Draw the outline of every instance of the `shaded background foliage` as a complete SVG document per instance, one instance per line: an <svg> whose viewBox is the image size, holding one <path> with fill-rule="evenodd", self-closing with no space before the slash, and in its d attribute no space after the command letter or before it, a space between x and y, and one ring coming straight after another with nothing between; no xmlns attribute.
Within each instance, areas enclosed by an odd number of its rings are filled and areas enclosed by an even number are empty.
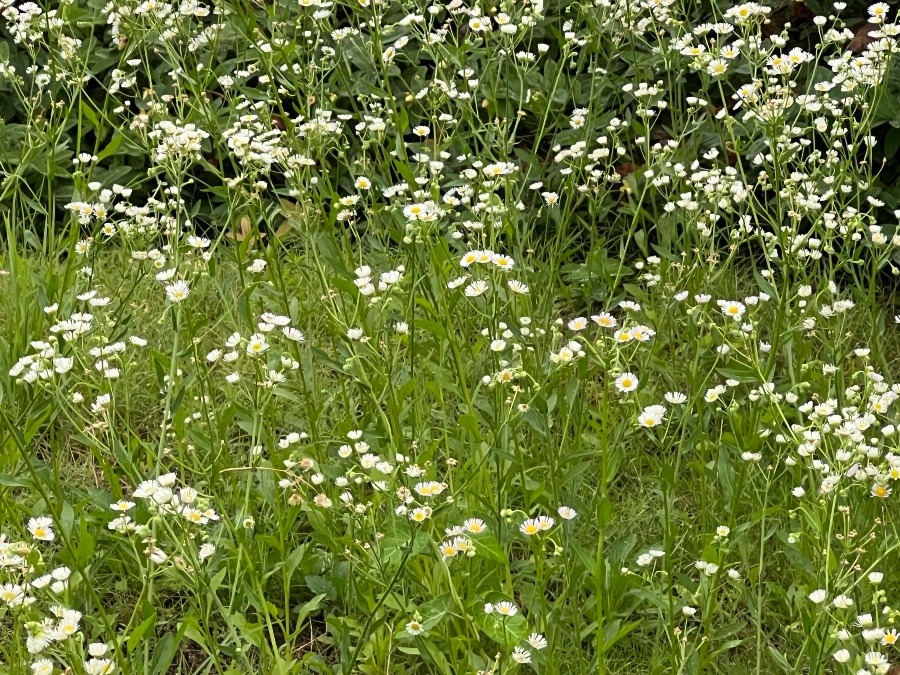
<svg viewBox="0 0 900 675"><path fill-rule="evenodd" d="M78 29L84 66L84 86L66 93L57 83L48 88L61 111L45 106L40 120L29 120L8 79L0 78L0 165L8 169L0 193L0 215L17 199L44 216L48 226L66 216L64 205L76 198L72 160L80 151L96 155L103 163L91 176L105 186L116 182L132 186L138 198L151 165L146 151L111 108L108 94L113 71L135 56L144 58L141 78L131 87L133 108L139 110L149 88L158 95L175 94L168 77L168 54L158 43L147 42L147 48L111 37L103 0L44 4ZM462 121L461 136L498 118L514 118L521 108L530 113L520 123L513 152L523 167L551 168L553 148L575 132L565 128L571 108L590 108L592 121L599 129L614 116L629 117L623 83L656 80L658 61L646 51L618 50L617 41L598 29L594 39L578 53L578 63L568 64L560 51L565 22L571 18L576 2L547 2L544 19L533 34L549 43L550 51L542 57L543 68L527 82L518 82L514 73L495 73L480 84L479 95L484 97L479 120ZM242 19L231 23L192 62L214 64L195 76L191 96L206 97L219 116L201 121L211 137L203 149L206 167L228 167L230 157L222 136L232 118L216 76L231 73L259 59L245 49L270 31L271 24L296 12L295 4L284 0L261 3L237 0L219 5ZM272 119L275 126L293 132L290 120L299 114L308 117L323 105L332 111L358 112L360 97L381 98L370 57L360 47L342 50L343 61L329 77L330 101L319 101L319 85L293 80L294 90L280 98L281 114ZM879 101L872 130L878 141L874 154L878 179L873 193L885 202L885 214L900 206L900 69L890 69L887 94ZM764 33L776 35L787 29L790 46L813 47L818 36L812 17L830 12L826 2L775 2ZM237 225L224 205L223 188L201 162L192 167L189 191L185 193L196 210L195 221L209 231ZM427 54L410 54L409 63L389 67L396 99L407 102L409 120L428 118L407 96L434 78L435 66ZM856 36L846 47L857 54L871 41L865 10L868 3L852 0L842 15ZM24 74L32 61L26 45L15 43L7 27L0 25L0 59ZM283 46L284 61L314 62L319 58L300 36ZM702 89L698 74L684 71L666 83L687 94ZM716 14L705 0L692 3L691 20L696 24L713 20ZM638 148L619 163L618 170L624 178L641 168ZM653 128L653 141L671 138L670 117L664 114ZM345 133L342 149L351 156L359 153L359 140ZM340 175L341 162L332 162L333 180L349 188L352 177ZM532 86L535 91L554 91L549 100L537 96L523 100L521 91ZM25 135L43 127L52 133L29 141ZM273 198L285 182L272 173ZM697 139L704 148L718 143L717 136ZM480 56L456 47L460 60ZM35 245L42 231L22 233ZM712 99L710 105L713 111L731 102ZM588 71L587 63L599 64L603 74ZM744 74L738 69L730 77L738 82ZM353 15L338 4L336 14ZM553 87L562 74L565 86ZM66 62L49 66L66 69ZM465 39L465 28L455 38ZM52 118L56 124L41 124Z"/></svg>

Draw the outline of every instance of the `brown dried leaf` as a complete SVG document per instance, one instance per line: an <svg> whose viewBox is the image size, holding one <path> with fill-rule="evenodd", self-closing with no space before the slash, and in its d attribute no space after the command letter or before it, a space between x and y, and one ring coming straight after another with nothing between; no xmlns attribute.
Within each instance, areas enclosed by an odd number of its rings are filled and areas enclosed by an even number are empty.
<svg viewBox="0 0 900 675"><path fill-rule="evenodd" d="M291 226L287 220L285 220L274 233L274 237L278 239L283 237L291 231Z"/></svg>
<svg viewBox="0 0 900 675"><path fill-rule="evenodd" d="M252 250L258 244L256 235L252 230L250 218L246 216L240 220L237 231L233 230L226 233L226 236L233 241L242 243L247 241L249 249ZM260 233L260 239L265 237L266 233Z"/></svg>
<svg viewBox="0 0 900 675"><path fill-rule="evenodd" d="M875 40L870 34L879 29L878 25L867 22L862 24L855 29L855 36L848 44L848 50L854 53L861 53Z"/></svg>

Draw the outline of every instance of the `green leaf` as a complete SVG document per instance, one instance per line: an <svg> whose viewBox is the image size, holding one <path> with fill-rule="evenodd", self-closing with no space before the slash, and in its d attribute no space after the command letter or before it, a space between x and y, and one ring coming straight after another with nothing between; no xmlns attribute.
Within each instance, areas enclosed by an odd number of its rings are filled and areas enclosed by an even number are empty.
<svg viewBox="0 0 900 675"><path fill-rule="evenodd" d="M775 663L781 668L783 673L793 673L794 671L793 666L787 661L786 657L773 647L770 645L767 647L770 655Z"/></svg>
<svg viewBox="0 0 900 675"><path fill-rule="evenodd" d="M757 271L755 271L754 276L760 288L773 299L772 300L777 302L779 295L774 286L770 283Z"/></svg>
<svg viewBox="0 0 900 675"><path fill-rule="evenodd" d="M603 652L607 652L616 644L639 626L641 622L637 621L621 625L621 621L617 619L604 626L603 635Z"/></svg>
<svg viewBox="0 0 900 675"><path fill-rule="evenodd" d="M127 640L126 645L129 652L133 652L140 644L143 638L148 632L152 630L155 625L157 615L155 611L142 622L132 631Z"/></svg>
<svg viewBox="0 0 900 675"><path fill-rule="evenodd" d="M178 648L183 640L184 634L180 628L178 632L174 637L172 633L166 634L157 644L154 653L153 675L163 675L169 672L170 667Z"/></svg>
<svg viewBox="0 0 900 675"><path fill-rule="evenodd" d="M887 134L885 138L884 153L886 157L895 157L900 149L900 128L892 128Z"/></svg>
<svg viewBox="0 0 900 675"><path fill-rule="evenodd" d="M475 545L476 555L505 565L508 564L507 555L500 546L499 541L491 534L472 535L472 540Z"/></svg>
<svg viewBox="0 0 900 675"><path fill-rule="evenodd" d="M84 567L89 563L95 549L96 542L95 538L88 528L88 524L86 519L82 519L81 524L78 544L75 553L75 558L79 566Z"/></svg>
<svg viewBox="0 0 900 675"><path fill-rule="evenodd" d="M206 643L206 639L203 635L198 622L196 618L192 616L187 616L182 622L179 628L179 634L187 638L199 646L207 653L209 653L209 647ZM228 618L234 623L234 614ZM170 635L165 636L170 638Z"/></svg>
<svg viewBox="0 0 900 675"><path fill-rule="evenodd" d="M716 368L717 372L726 378L735 380L741 383L748 384L755 384L760 382L760 375L756 370L748 366L742 366L740 363L728 368Z"/></svg>
<svg viewBox="0 0 900 675"><path fill-rule="evenodd" d="M305 582L307 586L312 592L322 596L332 598L336 597L336 590L334 584L324 577L316 575L307 575L305 578Z"/></svg>
<svg viewBox="0 0 900 675"><path fill-rule="evenodd" d="M441 324L433 321L422 319L417 319L415 322L415 327L423 329L440 339L447 339L447 332L445 327Z"/></svg>
<svg viewBox="0 0 900 675"><path fill-rule="evenodd" d="M125 137L121 132L116 131L107 145L97 156L99 162L115 154L125 139Z"/></svg>
<svg viewBox="0 0 900 675"><path fill-rule="evenodd" d="M428 602L418 606L417 611L421 618L423 626L426 631L430 630L439 624L442 619L450 610L451 602L451 598L449 594L444 594L433 599Z"/></svg>
<svg viewBox="0 0 900 675"><path fill-rule="evenodd" d="M60 528L68 538L71 534L74 522L75 514L71 505L67 502L63 503L60 515Z"/></svg>
<svg viewBox="0 0 900 675"><path fill-rule="evenodd" d="M480 438L480 430L478 420L476 416L473 413L469 412L458 417L457 421L462 428L468 431L477 438Z"/></svg>
<svg viewBox="0 0 900 675"><path fill-rule="evenodd" d="M8 487L19 488L29 488L33 485L28 479L16 477L8 474L0 474L0 485Z"/></svg>
<svg viewBox="0 0 900 675"><path fill-rule="evenodd" d="M439 673L443 675L451 675L453 671L447 659L435 645L429 640L421 637L418 641L423 648L419 650L424 659L437 668Z"/></svg>
<svg viewBox="0 0 900 675"><path fill-rule="evenodd" d="M100 121L96 114L87 101L82 97L80 105L80 113L88 120L95 130L99 130L100 126Z"/></svg>
<svg viewBox="0 0 900 675"><path fill-rule="evenodd" d="M526 619L520 613L510 618L502 619L494 614L486 614L481 610L477 615L476 622L487 636L500 645L507 649L511 649L523 641L529 635L529 627Z"/></svg>
<svg viewBox="0 0 900 675"><path fill-rule="evenodd" d="M318 610L321 604L322 600L326 598L326 594L323 593L315 596L304 604L295 608L294 611L297 615L296 624L302 624L308 615Z"/></svg>
<svg viewBox="0 0 900 675"><path fill-rule="evenodd" d="M209 585L209 590L214 593L221 585L227 573L227 568L223 568L210 578Z"/></svg>
<svg viewBox="0 0 900 675"><path fill-rule="evenodd" d="M286 660L276 654L275 658L275 662L270 671L274 675L290 675L294 672L294 668L296 661L292 659L290 660Z"/></svg>
<svg viewBox="0 0 900 675"><path fill-rule="evenodd" d="M727 503L731 503L732 499L734 479L734 471L731 459L731 455L728 447L723 444L720 448L717 463L717 469L719 480L721 484L724 498Z"/></svg>

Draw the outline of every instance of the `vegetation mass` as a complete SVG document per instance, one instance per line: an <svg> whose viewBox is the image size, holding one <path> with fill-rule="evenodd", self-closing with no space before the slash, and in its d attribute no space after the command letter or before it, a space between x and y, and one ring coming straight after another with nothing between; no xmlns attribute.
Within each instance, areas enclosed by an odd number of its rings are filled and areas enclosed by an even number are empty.
<svg viewBox="0 0 900 675"><path fill-rule="evenodd" d="M48 0L42 3L0 0L0 225L0 505L0 675L487 674L717 673L874 675L900 672L900 547L897 331L893 305L900 267L900 87L897 13L887 3L675 0Z"/></svg>

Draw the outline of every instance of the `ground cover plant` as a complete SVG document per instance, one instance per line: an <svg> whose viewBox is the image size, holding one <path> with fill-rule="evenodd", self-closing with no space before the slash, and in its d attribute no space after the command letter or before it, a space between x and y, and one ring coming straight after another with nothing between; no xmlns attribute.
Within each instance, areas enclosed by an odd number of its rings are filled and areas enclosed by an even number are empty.
<svg viewBox="0 0 900 675"><path fill-rule="evenodd" d="M900 672L900 551L897 314L900 112L896 11L886 3L743 3L660 0L579 1L254 0L67 0L45 4L0 0L0 217L4 231L0 272L0 567L0 674L208 674L799 673L868 675Z"/></svg>

